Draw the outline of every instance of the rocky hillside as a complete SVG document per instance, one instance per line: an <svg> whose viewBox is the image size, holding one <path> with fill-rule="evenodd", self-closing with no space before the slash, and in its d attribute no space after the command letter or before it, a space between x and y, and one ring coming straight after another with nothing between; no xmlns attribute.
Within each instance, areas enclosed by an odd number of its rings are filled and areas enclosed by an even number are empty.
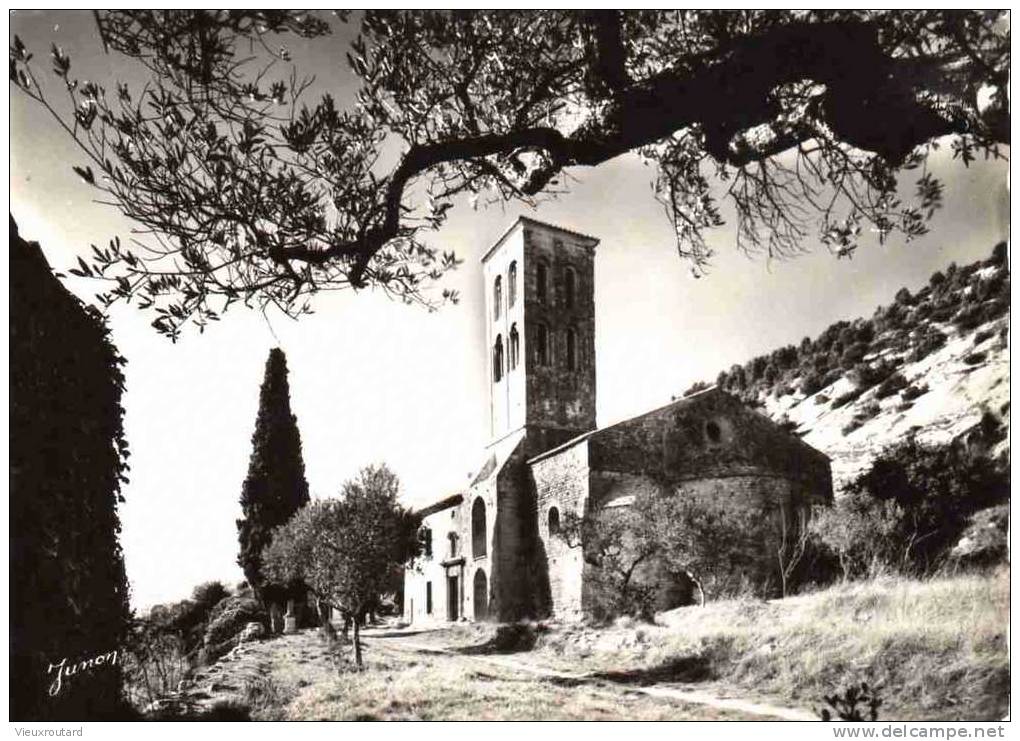
<svg viewBox="0 0 1020 741"><path fill-rule="evenodd" d="M837 490L869 464L876 452L914 431L922 442L960 441L994 457L1008 456L1009 367L1008 336L1010 283L1006 244L1000 243L987 260L961 267L954 264L932 275L929 284L915 294L901 288L892 304L878 308L871 318L836 322L815 339L806 338L797 346L788 346L720 373L716 383L761 410L831 457ZM694 384L689 393L707 384Z"/></svg>

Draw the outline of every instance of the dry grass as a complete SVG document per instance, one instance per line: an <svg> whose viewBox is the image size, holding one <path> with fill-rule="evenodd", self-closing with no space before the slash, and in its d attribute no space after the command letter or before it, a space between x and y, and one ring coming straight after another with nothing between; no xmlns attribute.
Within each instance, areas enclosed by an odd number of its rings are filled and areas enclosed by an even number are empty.
<svg viewBox="0 0 1020 741"><path fill-rule="evenodd" d="M818 593L772 602L734 601L680 609L661 615L663 625L626 627L600 631L564 628L540 635L536 659L567 668L618 672L625 670L668 679L671 666L678 681L719 680L800 707L818 707L821 695L862 679L884 688L883 719L995 719L1008 712L1009 668L1006 638L1009 602L1008 569L990 576L972 575L916 581L899 578L841 585Z"/></svg>
<svg viewBox="0 0 1020 741"><path fill-rule="evenodd" d="M345 674L332 681L311 686L287 707L285 718L291 720L711 720L746 719L750 716L653 698L633 693L590 686L565 686L474 663L467 659L436 656L420 660L390 659L368 663L364 672Z"/></svg>
<svg viewBox="0 0 1020 741"><path fill-rule="evenodd" d="M821 696L862 680L884 687L881 719L986 720L999 718L1007 712L1009 670L1006 637L1009 601L1008 571L990 576L962 576L924 581L892 579L837 586L817 593L774 602L732 601L675 610L660 616L661 624L650 626L623 619L611 628L548 624L503 626L467 625L401 637L366 637L366 671L353 672L346 648L324 644L311 634L285 636L249 647L245 653L201 681L230 685L210 700L230 699L247 707L254 719L505 720L576 719L633 720L736 719L749 716L634 693L635 684L686 684L711 695L761 701L812 711L822 706ZM587 682L544 679L519 670L520 663L596 674ZM416 652L415 645L431 644L460 650L449 653ZM492 654L512 654L507 661Z"/></svg>

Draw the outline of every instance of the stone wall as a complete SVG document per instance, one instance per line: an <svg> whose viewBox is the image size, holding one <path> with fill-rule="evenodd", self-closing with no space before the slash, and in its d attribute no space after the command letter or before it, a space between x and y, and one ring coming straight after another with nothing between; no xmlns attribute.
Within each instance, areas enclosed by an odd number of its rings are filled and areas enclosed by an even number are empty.
<svg viewBox="0 0 1020 741"><path fill-rule="evenodd" d="M555 533L550 531L550 516L554 509L561 523L568 513L582 517L589 498L588 446L583 442L556 454L534 462L530 468L536 491L536 511L539 551L536 555L545 562L549 594L549 611L556 616L567 619L580 617L582 610L582 578L584 567L580 546L571 547Z"/></svg>
<svg viewBox="0 0 1020 741"><path fill-rule="evenodd" d="M672 495L678 490L731 503L735 510L769 504L776 514L764 529L755 554L759 568L749 569L748 578L763 583L774 574L783 514L792 529L799 511L831 499L831 477L827 458L724 392L711 390L590 434L563 448L534 458L529 464L535 490L539 556L547 565L551 612L559 618L574 619L590 608L595 596L588 591L592 580L579 547L571 549L559 538L549 534L549 513L552 508L582 514L608 505L626 507L639 497ZM689 582L666 577L660 563L650 562L636 572L636 581L656 585L659 595L657 609L669 609L693 598Z"/></svg>
<svg viewBox="0 0 1020 741"><path fill-rule="evenodd" d="M720 478L742 475L781 476L804 483L803 492L816 501L832 501L831 473L828 458L793 435L785 432L768 419L748 409L736 398L714 388L701 393L596 432L589 441L591 467L595 470L642 474L665 483L677 483L693 479Z"/></svg>
<svg viewBox="0 0 1020 741"><path fill-rule="evenodd" d="M596 393L594 326L594 240L527 220L524 231L525 272L523 276L525 289L527 337L527 417L529 425L569 431L571 436L594 429ZM535 338L538 324L545 324L549 333L549 363L543 366L535 362ZM577 349L575 370L568 369L566 359L567 329L575 331ZM574 271L575 285L573 306L566 306L564 285L568 266ZM538 294L537 279L539 264L547 265L547 293L544 301Z"/></svg>

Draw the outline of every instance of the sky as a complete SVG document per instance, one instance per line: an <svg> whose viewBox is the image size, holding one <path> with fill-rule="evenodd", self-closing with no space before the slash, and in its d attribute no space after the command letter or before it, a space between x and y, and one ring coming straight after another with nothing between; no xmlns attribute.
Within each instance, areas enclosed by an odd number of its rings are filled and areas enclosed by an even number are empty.
<svg viewBox="0 0 1020 741"><path fill-rule="evenodd" d="M130 481L124 488L122 544L135 608L187 597L194 585L217 578L230 585L244 578L236 563L240 487L247 470L260 386L269 349L280 346L288 357L292 406L300 427L306 473L313 497L335 496L343 482L369 463L385 462L400 476L406 503L418 506L461 489L484 459L488 422L480 257L521 213L597 237L596 318L597 416L600 427L665 404L697 380L713 380L720 369L816 334L836 320L867 316L904 286L919 289L936 269L985 257L1008 233L1007 164L978 162L965 169L942 151L929 164L945 185L945 206L931 219L931 233L906 245L901 238L863 245L852 260L838 260L819 245L793 260L770 261L738 252L731 222L709 238L717 253L708 276L695 280L677 255L671 228L650 187L655 174L635 156L625 155L596 168L574 168L571 192L532 210L518 204L474 209L459 201L446 224L428 241L463 258L463 265L440 283L461 292L461 303L434 313L397 303L370 291L337 293L315 303L316 313L297 321L238 308L201 334L190 330L174 345L149 327L152 317L128 306L114 306L109 317L114 341L126 359L125 426L132 453ZM114 208L92 202L90 190L70 169L83 160L47 113L12 89L11 94L11 210L24 238L39 241L54 270L65 270L93 244L104 245L116 234L127 240L132 226ZM15 11L10 26L40 58L54 41L70 54L78 76L104 82L139 79L122 58L103 55L87 12ZM343 57L350 31L341 28L331 39L292 47L295 55L342 104L353 82ZM64 283L86 300L96 287L80 280Z"/></svg>

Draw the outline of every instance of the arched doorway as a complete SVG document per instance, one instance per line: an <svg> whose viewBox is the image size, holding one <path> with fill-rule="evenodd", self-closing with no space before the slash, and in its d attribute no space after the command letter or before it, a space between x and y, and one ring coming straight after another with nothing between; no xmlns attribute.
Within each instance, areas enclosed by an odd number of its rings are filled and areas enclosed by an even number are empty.
<svg viewBox="0 0 1020 741"><path fill-rule="evenodd" d="M474 616L475 620L481 620L486 618L488 614L488 581L484 570L478 569L475 573L473 581L473 598Z"/></svg>

